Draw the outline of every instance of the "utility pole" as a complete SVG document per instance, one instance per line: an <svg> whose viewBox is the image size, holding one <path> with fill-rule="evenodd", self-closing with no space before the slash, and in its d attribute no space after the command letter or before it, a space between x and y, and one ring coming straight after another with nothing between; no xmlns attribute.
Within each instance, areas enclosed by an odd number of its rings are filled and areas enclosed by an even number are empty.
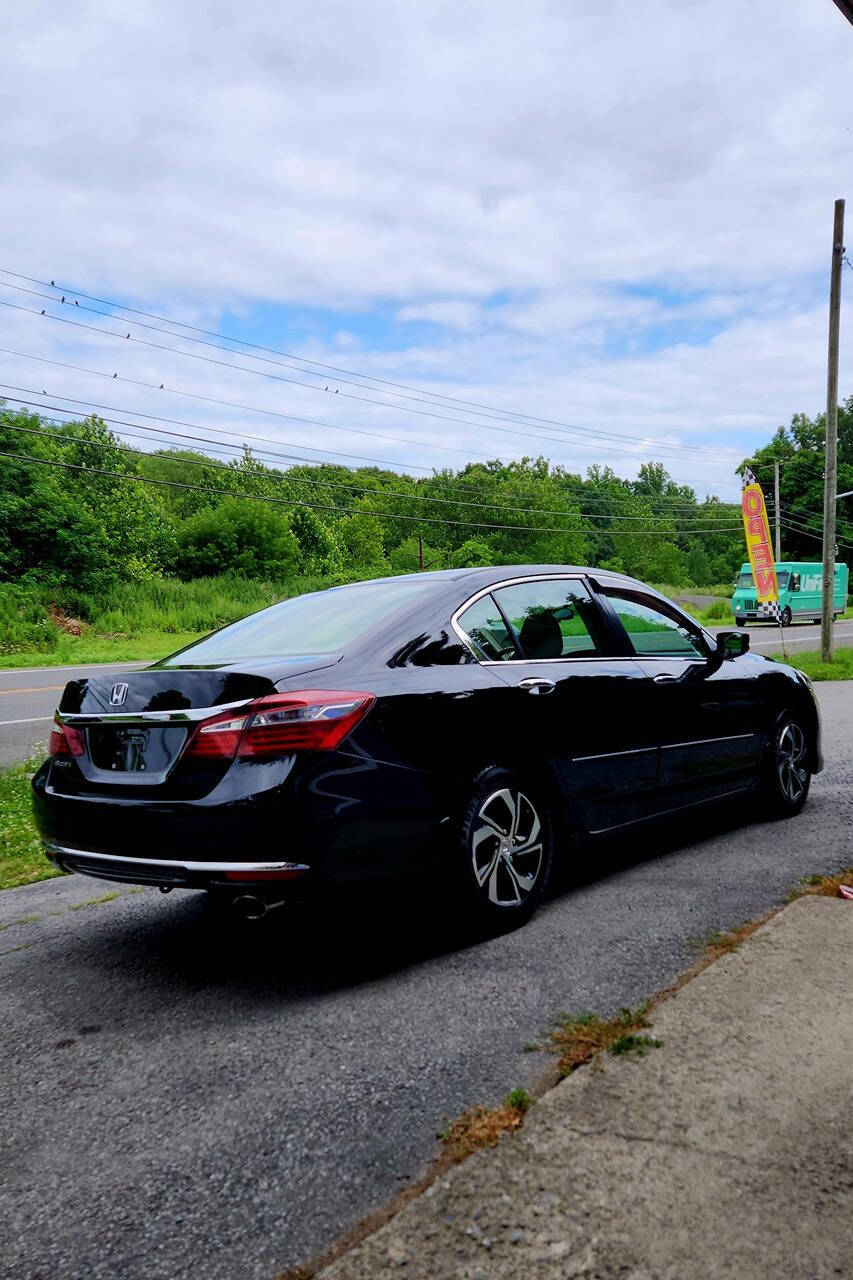
<svg viewBox="0 0 853 1280"><path fill-rule="evenodd" d="M840 313L845 201L840 199L835 201L831 266L827 391L823 544L823 571L821 645L822 662L831 662L833 650L834 586L836 520L838 371L839 363Z"/></svg>
<svg viewBox="0 0 853 1280"><path fill-rule="evenodd" d="M424 570L423 543L422 536L418 535L418 548L419 568L420 572Z"/></svg>
<svg viewBox="0 0 853 1280"><path fill-rule="evenodd" d="M775 559L778 564L781 560L781 534L780 511L780 469L778 459L774 459L775 506Z"/></svg>

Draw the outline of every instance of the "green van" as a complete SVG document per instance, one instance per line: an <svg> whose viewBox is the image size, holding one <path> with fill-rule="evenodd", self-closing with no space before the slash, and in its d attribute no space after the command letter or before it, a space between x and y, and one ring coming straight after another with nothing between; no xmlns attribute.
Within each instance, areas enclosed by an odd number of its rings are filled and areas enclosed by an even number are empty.
<svg viewBox="0 0 853 1280"><path fill-rule="evenodd" d="M776 564L782 625L790 625L794 620L821 621L823 572L821 563L791 562L780 562ZM732 610L737 626L744 626L747 621L759 618L757 598L750 563L743 563L732 599ZM848 585L848 565L836 563L834 578L834 616L839 617L846 610Z"/></svg>

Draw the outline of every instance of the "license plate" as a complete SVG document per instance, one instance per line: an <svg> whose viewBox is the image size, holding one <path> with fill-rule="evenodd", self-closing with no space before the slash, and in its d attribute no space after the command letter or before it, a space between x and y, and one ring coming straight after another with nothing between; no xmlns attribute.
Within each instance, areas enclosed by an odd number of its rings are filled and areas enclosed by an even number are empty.
<svg viewBox="0 0 853 1280"><path fill-rule="evenodd" d="M133 773L149 772L159 774L167 771L177 758L185 739L187 730L181 726L157 727L127 726L93 726L88 730L89 750L92 762L97 769L114 772Z"/></svg>

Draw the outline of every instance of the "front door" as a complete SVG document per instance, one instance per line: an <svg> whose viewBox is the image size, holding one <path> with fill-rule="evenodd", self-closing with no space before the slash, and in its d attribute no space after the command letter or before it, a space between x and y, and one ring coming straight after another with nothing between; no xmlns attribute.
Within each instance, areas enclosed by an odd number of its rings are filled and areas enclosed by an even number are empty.
<svg viewBox="0 0 853 1280"><path fill-rule="evenodd" d="M520 747L521 761L547 758L560 775L569 803L587 831L602 831L634 821L656 810L657 732L649 713L652 683L640 662L616 653L609 618L602 613L581 577L544 577L510 582L491 589L457 619L497 675L516 691L504 726L509 741ZM501 757L501 744L495 743L496 759Z"/></svg>
<svg viewBox="0 0 853 1280"><path fill-rule="evenodd" d="M703 631L673 606L639 590L606 587L604 593L626 633L632 650L653 685L652 713L659 728L660 752L658 783L662 808L671 809L714 796L735 792L753 784L757 776L761 744L761 714L756 681L737 659L722 659L709 644Z"/></svg>

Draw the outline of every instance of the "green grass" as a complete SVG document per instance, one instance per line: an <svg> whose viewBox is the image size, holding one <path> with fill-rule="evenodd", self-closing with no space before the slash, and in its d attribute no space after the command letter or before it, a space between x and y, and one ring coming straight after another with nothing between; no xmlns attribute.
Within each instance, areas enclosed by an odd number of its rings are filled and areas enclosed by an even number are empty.
<svg viewBox="0 0 853 1280"><path fill-rule="evenodd" d="M803 671L814 681L846 680L853 679L853 648L836 648L833 662L828 664L821 661L820 651L794 652L787 656L779 652L772 655L773 659Z"/></svg>
<svg viewBox="0 0 853 1280"><path fill-rule="evenodd" d="M170 633L158 632L124 637L118 636L101 636L90 632L78 637L62 635L54 649L47 651L23 649L13 653L0 653L0 669L86 664L104 662L153 662L185 646L206 633Z"/></svg>
<svg viewBox="0 0 853 1280"><path fill-rule="evenodd" d="M0 583L0 667L55 665L105 661L142 661L160 658L210 631L289 596L331 585L316 578L296 578L282 581L250 580L232 574L183 582L175 578L160 578L140 583L114 583L96 594L32 583ZM79 635L70 634L70 629L79 629Z"/></svg>
<svg viewBox="0 0 853 1280"><path fill-rule="evenodd" d="M33 774L40 764L42 757L33 757L27 761L0 771L0 890L54 877L60 874L46 858L35 830L32 819L30 782Z"/></svg>

